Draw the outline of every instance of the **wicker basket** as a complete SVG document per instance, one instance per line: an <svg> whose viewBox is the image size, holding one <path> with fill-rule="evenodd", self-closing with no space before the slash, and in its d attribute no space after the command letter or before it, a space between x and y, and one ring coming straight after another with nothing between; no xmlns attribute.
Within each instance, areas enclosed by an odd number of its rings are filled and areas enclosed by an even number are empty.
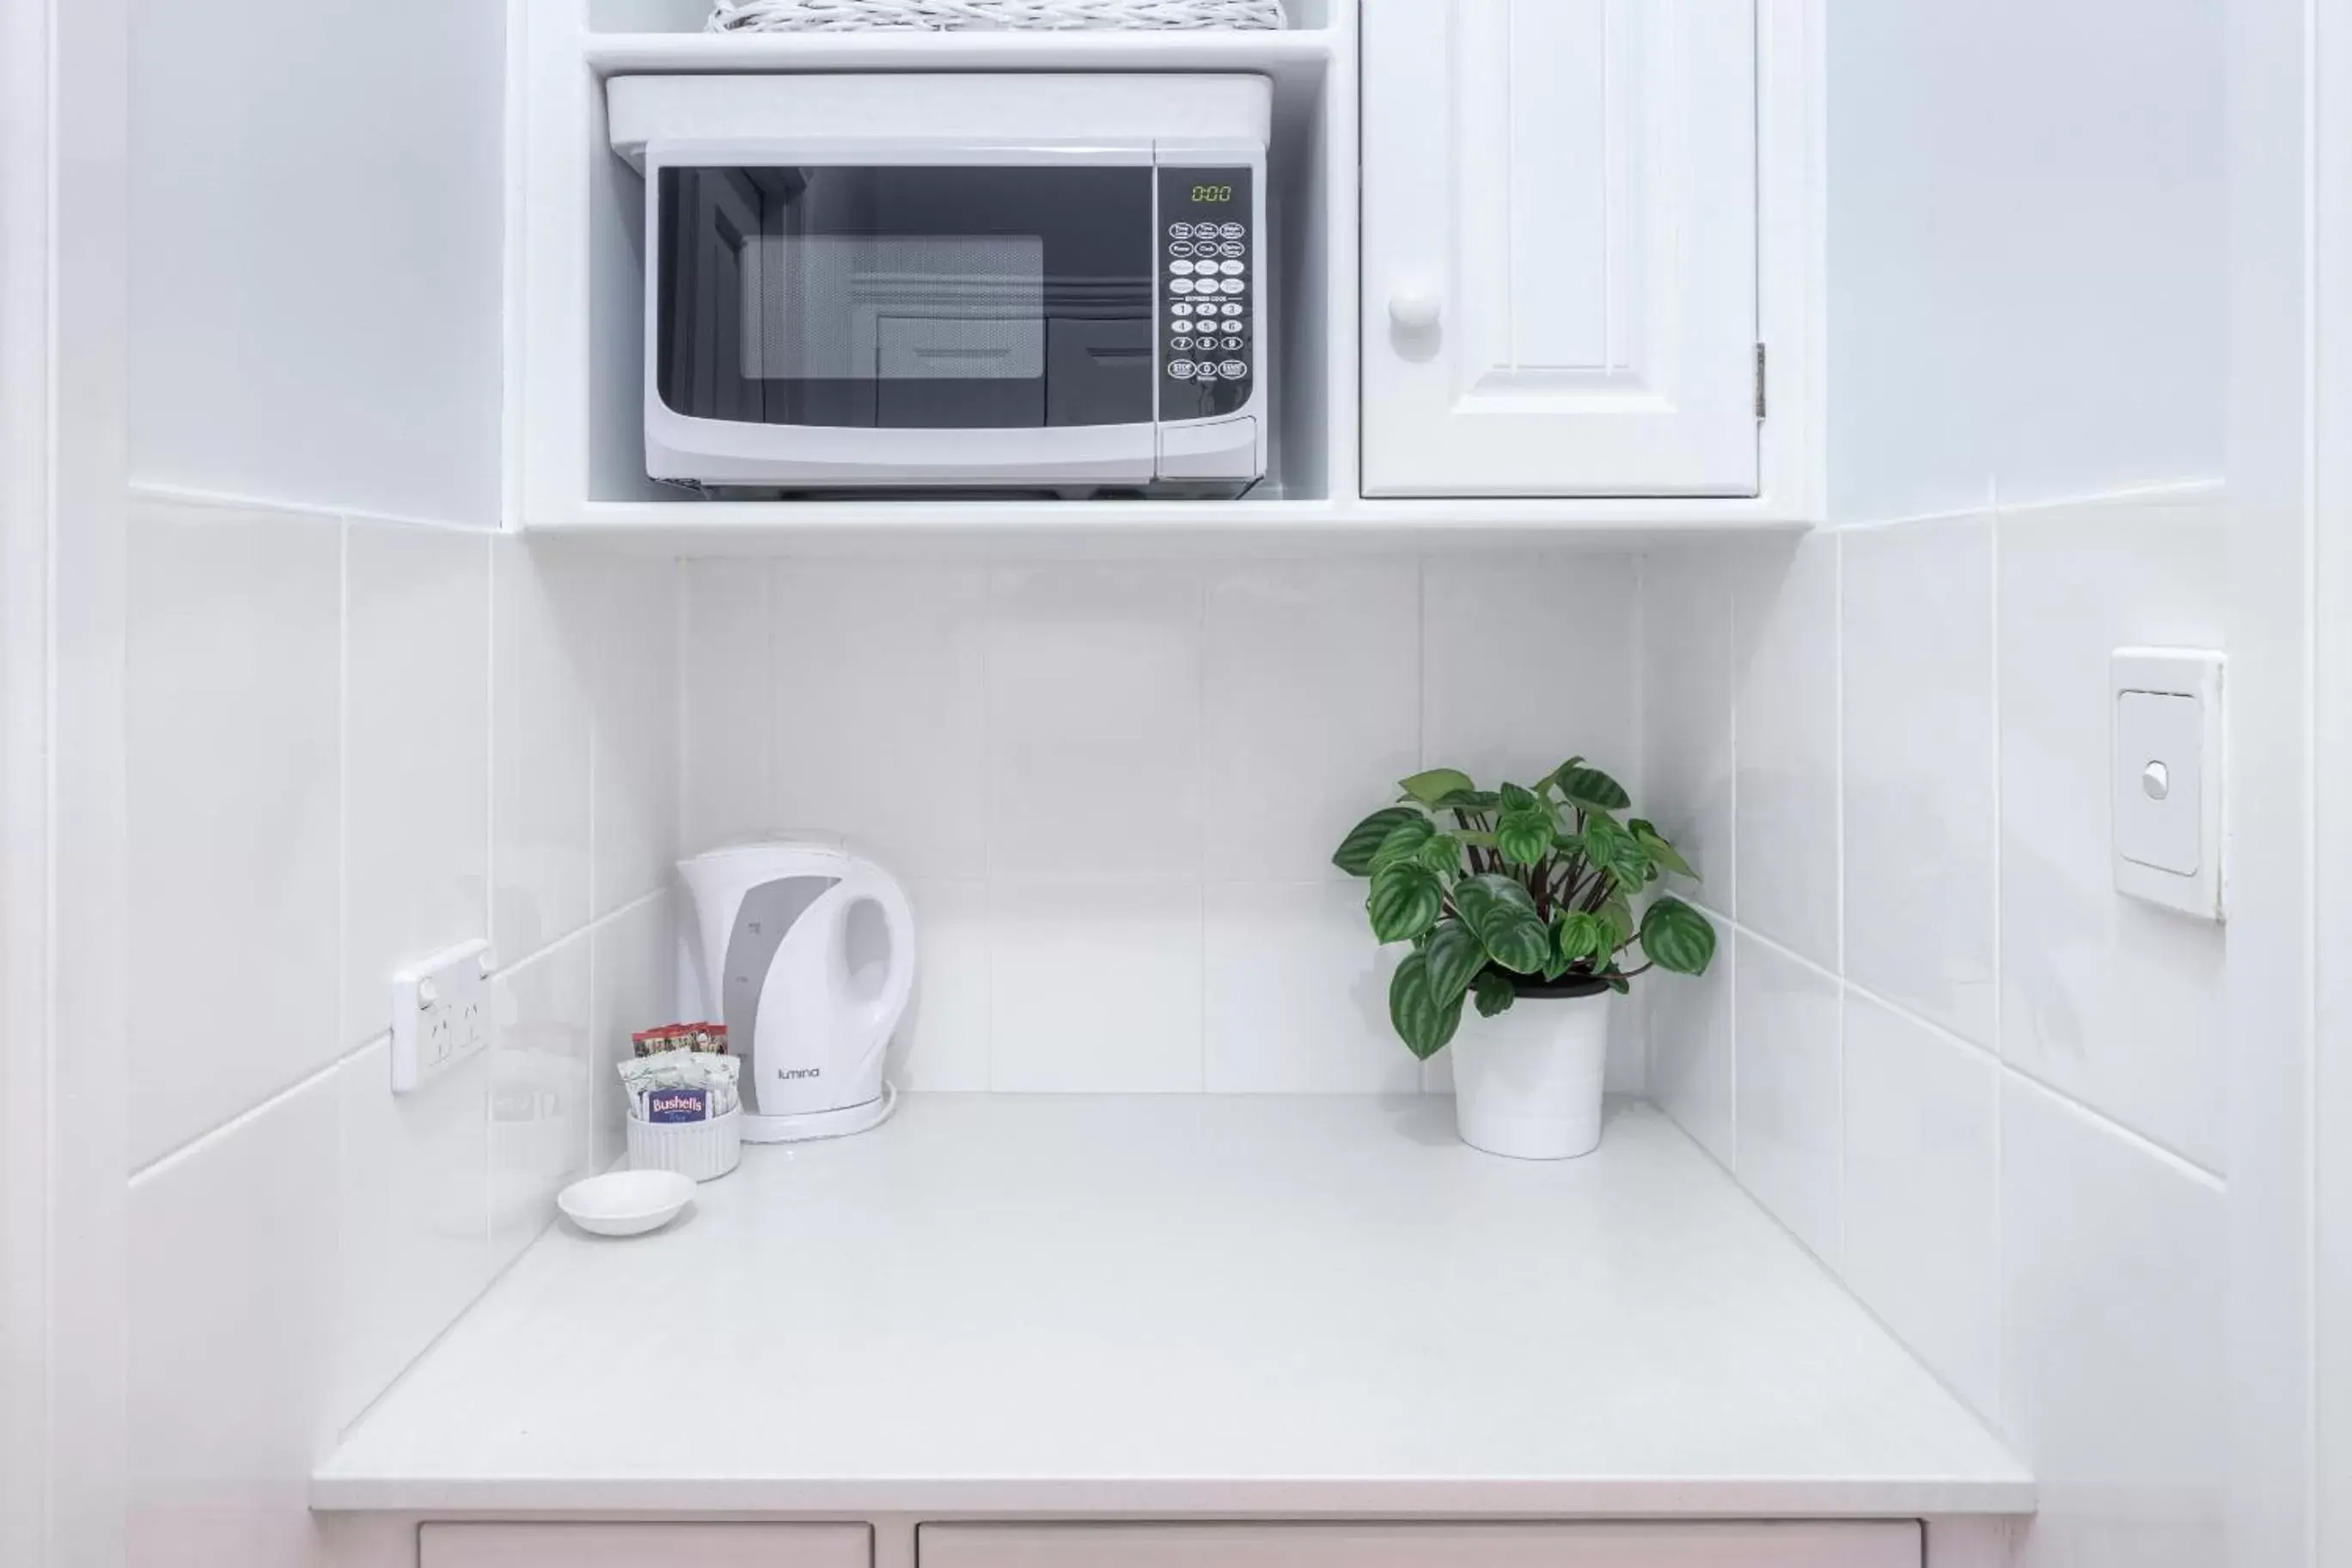
<svg viewBox="0 0 2352 1568"><path fill-rule="evenodd" d="M707 29L713 32L842 32L887 30L939 31L977 29L1058 30L1141 29L1275 29L1286 26L1282 0L717 0Z"/></svg>

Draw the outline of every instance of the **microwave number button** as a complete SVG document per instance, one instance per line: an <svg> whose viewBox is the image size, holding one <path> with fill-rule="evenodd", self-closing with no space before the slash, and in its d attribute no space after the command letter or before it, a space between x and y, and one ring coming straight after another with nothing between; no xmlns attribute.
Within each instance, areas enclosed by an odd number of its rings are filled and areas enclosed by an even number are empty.
<svg viewBox="0 0 2352 1568"><path fill-rule="evenodd" d="M1193 312L1193 307L1190 302L1177 301L1171 307L1172 315L1179 318L1190 317Z"/></svg>
<svg viewBox="0 0 2352 1568"><path fill-rule="evenodd" d="M1239 318L1243 313L1243 308L1239 303L1228 302L1215 308L1226 318Z"/></svg>

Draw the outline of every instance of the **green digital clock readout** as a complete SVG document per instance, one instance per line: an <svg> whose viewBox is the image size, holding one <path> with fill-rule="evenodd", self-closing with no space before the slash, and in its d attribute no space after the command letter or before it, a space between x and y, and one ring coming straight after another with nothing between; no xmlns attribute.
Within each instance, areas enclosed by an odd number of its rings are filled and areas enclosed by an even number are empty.
<svg viewBox="0 0 2352 1568"><path fill-rule="evenodd" d="M1192 188L1191 200L1195 204L1218 204L1230 203L1234 199L1235 186L1229 184L1196 184Z"/></svg>

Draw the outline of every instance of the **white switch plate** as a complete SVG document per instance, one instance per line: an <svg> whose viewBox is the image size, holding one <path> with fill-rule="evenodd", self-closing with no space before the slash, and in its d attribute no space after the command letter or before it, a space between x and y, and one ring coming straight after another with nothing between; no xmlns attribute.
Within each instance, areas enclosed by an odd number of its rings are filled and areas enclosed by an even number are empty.
<svg viewBox="0 0 2352 1568"><path fill-rule="evenodd" d="M478 939L453 947L394 976L393 987L393 1030L390 1054L392 1091L396 1094L415 1091L488 1046L491 1029L490 977L493 967L489 943Z"/></svg>
<svg viewBox="0 0 2352 1568"><path fill-rule="evenodd" d="M2111 656L2112 852L2115 887L2127 894L2209 920L2222 919L2224 879L2222 874L2223 657L2211 650L2125 648Z"/></svg>

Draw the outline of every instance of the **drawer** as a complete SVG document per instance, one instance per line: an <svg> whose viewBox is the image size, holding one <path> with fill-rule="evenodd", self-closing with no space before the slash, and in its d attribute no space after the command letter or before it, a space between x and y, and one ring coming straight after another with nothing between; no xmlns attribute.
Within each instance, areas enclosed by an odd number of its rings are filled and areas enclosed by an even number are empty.
<svg viewBox="0 0 2352 1568"><path fill-rule="evenodd" d="M420 1568L872 1568L872 1533L864 1524L429 1523L420 1527Z"/></svg>
<svg viewBox="0 0 2352 1568"><path fill-rule="evenodd" d="M1466 1525L1372 1524L1054 1526L924 1525L919 1532L919 1568L1923 1568L1922 1530L1915 1521L1884 1522L1629 1522Z"/></svg>

